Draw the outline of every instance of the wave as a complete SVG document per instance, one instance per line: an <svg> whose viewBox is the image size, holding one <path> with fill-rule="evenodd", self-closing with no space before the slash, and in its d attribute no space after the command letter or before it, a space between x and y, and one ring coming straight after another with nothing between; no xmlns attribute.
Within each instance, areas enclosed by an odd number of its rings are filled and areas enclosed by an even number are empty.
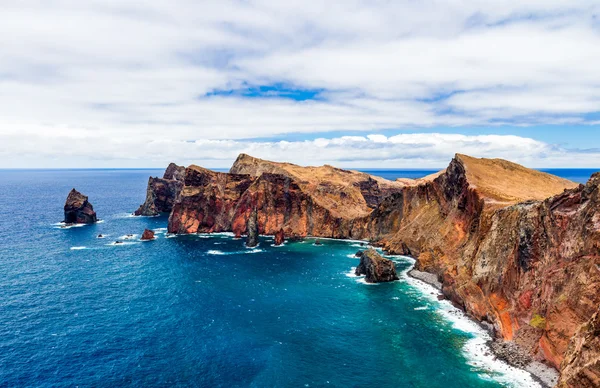
<svg viewBox="0 0 600 388"><path fill-rule="evenodd" d="M90 224L67 224L63 222L58 222L51 225L56 229L67 229L79 227L83 227L88 225Z"/></svg>
<svg viewBox="0 0 600 388"><path fill-rule="evenodd" d="M136 234L127 234L129 235L125 235L118 237L118 240L133 240L135 239L140 235Z"/></svg>
<svg viewBox="0 0 600 388"><path fill-rule="evenodd" d="M490 334L447 300L438 301L437 296L440 292L432 286L407 275L413 266L409 266L409 268L401 272L401 280L407 282L417 290L421 299L425 299L430 306L434 306L434 310L452 325L454 329L471 335L473 337L468 339L463 347L463 352L467 358L470 366L476 368L480 377L489 380L498 382L509 387L537 388L542 386L527 371L513 367L503 361L497 359L486 343L492 339ZM399 256L405 260L414 263L414 260L403 256ZM414 310L423 308L418 307Z"/></svg>
<svg viewBox="0 0 600 388"><path fill-rule="evenodd" d="M112 242L105 245L110 246L119 246L132 245L139 244L139 242L133 242L127 241L129 242L124 242L122 241L118 243L115 241L116 242Z"/></svg>
<svg viewBox="0 0 600 388"><path fill-rule="evenodd" d="M198 233L195 235L201 238L208 238L216 236L225 237L234 237L234 234L231 232L216 232L212 233Z"/></svg>
<svg viewBox="0 0 600 388"><path fill-rule="evenodd" d="M355 273L356 267L352 267L350 271L345 273L345 276L352 278L358 278L361 276L355 275Z"/></svg>
<svg viewBox="0 0 600 388"><path fill-rule="evenodd" d="M243 251L224 252L219 250L208 250L206 253L210 255L231 255L250 254L264 252L264 250L254 248L256 249L250 249Z"/></svg>
<svg viewBox="0 0 600 388"><path fill-rule="evenodd" d="M112 218L120 219L124 219L143 218L150 218L159 217L160 215L147 216L143 215L139 215L139 216L132 213L120 213L113 215Z"/></svg>

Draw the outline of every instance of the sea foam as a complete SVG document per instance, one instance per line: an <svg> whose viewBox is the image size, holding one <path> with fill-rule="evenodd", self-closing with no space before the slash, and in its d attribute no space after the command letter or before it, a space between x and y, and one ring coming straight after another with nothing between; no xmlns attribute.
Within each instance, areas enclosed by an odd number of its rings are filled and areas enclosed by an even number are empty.
<svg viewBox="0 0 600 388"><path fill-rule="evenodd" d="M468 317L460 310L452 305L450 301L446 300L438 301L437 296L440 292L432 286L407 275L413 266L401 272L401 278L419 291L421 298L426 299L430 305L436 307L435 311L452 324L452 328L474 336L467 340L463 348L463 352L469 361L469 365L478 368L480 377L490 380L499 382L506 386L524 388L542 387L532 376L529 372L511 366L503 361L497 359L486 344L492 339L489 333ZM409 261L414 263L413 259L396 255L395 260Z"/></svg>

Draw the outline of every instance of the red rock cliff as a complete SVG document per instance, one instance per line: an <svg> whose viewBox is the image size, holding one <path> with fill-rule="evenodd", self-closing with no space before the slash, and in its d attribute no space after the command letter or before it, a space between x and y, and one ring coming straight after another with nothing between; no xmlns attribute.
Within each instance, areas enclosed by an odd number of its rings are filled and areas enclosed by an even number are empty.
<svg viewBox="0 0 600 388"><path fill-rule="evenodd" d="M457 155L445 172L430 182L405 189L384 201L369 218L366 230L390 252L401 253L408 247L417 258L417 269L437 274L443 285L443 293L475 318L493 324L499 337L518 343L535 357L563 371L560 383L571 387L598 386L600 350L575 344L573 336L590 322L600 303L600 200L599 195L600 175L595 175L585 186L576 184L501 160L483 160ZM580 356L572 355L565 361L568 352L578 353L577 346L588 351L583 363ZM591 338L588 333L579 337L581 343Z"/></svg>
<svg viewBox="0 0 600 388"><path fill-rule="evenodd" d="M184 184L172 207L168 228L170 233L186 233L232 231L239 236L246 233L247 221L253 209L257 209L258 232L262 234L277 234L282 228L287 236L313 236L369 239L381 245L390 253L411 254L416 257L418 269L436 274L442 282L444 294L475 318L493 324L498 336L517 343L529 351L532 356L562 370L561 385L572 387L598 386L600 348L592 346L597 339L597 312L600 301L600 175L595 176L584 186L499 159L478 159L458 154L445 171L417 181L403 180L391 182L359 172L342 170L330 166L306 167L265 161L241 154L229 173L220 173L193 166L186 168Z"/></svg>

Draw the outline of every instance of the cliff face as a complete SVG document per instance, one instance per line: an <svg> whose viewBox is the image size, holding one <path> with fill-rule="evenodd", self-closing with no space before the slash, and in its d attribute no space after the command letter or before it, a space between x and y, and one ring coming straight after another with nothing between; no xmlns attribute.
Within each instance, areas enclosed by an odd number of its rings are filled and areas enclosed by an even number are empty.
<svg viewBox="0 0 600 388"><path fill-rule="evenodd" d="M134 212L134 215L141 216L154 216L163 213L167 213L172 210L173 204L183 186L185 171L185 167L178 166L172 162L165 171L163 178L149 177L145 202Z"/></svg>
<svg viewBox="0 0 600 388"><path fill-rule="evenodd" d="M569 362L564 360L575 333L592 318L600 303L600 202L599 193L600 175L595 175L584 187L503 161L480 160L458 155L445 172L430 183L404 189L402 194L390 197L370 216L367 229L390 253L401 253L408 247L417 258L417 269L437 274L442 281L444 294L477 319L493 324L499 337L518 343L536 357L563 371L562 380L568 386L585 386L576 376L590 376L590 365L599 366L572 356ZM587 360L600 358L600 348L588 348Z"/></svg>
<svg viewBox="0 0 600 388"><path fill-rule="evenodd" d="M410 254L417 258L417 269L436 274L443 285L443 293L475 318L491 323L499 337L518 343L536 359L546 362L563 371L560 382L566 386L592 386L597 383L600 349L593 345L597 338L597 310L600 303L600 175L594 176L585 186L501 160L477 159L458 154L445 170L417 181L403 180L392 182L358 172L341 170L330 166L316 167L301 167L285 163L273 163L241 154L229 173L218 173L192 165L185 170L183 187L174 195L168 228L170 233L187 233L232 231L237 237L247 233L247 222L253 210L257 210L257 229L260 234L283 234L290 237L311 235L324 237L369 239L393 254Z"/></svg>
<svg viewBox="0 0 600 388"><path fill-rule="evenodd" d="M300 167L292 164L268 162L241 154L228 174L215 172L196 166L187 167L185 175L185 184L170 216L169 231L173 233L186 233L232 231L238 236L246 232L246 223L253 208L258 210L258 229L261 234L275 234L283 228L287 236L304 236L311 235L341 238L363 235L362 224L355 229L354 222L368 216L376 206L387 196L402 189L404 184L371 177L363 173L338 169L329 166L317 167Z"/></svg>

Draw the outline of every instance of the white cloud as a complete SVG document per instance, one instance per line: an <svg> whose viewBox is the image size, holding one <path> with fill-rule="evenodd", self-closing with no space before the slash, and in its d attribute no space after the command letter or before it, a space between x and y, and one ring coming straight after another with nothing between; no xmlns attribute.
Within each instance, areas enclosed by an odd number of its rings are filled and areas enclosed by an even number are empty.
<svg viewBox="0 0 600 388"><path fill-rule="evenodd" d="M389 137L381 135L347 136L328 139L320 138L314 140L284 141L199 140L191 141L160 139L146 141L127 137L107 138L101 134L73 137L63 130L24 136L18 134L0 135L0 164L9 161L15 153L21 155L22 167L40 166L42 160L44 167L90 167L101 165L105 167L157 167L162 168L172 161L182 165L197 164L211 168L221 168L230 166L240 152L267 159L292 162L303 165L316 165L329 164L349 168L444 168L456 152L479 157L502 158L514 161L530 167L594 167L600 159L600 150L589 152L568 151L530 138L508 135L486 135L468 136L457 134L401 134ZM10 149L2 145L11 144Z"/></svg>
<svg viewBox="0 0 600 388"><path fill-rule="evenodd" d="M140 166L170 152L159 147L173 147L201 153L205 150L181 142L258 138L284 134L336 132L335 139L313 141L315 147L414 141L419 147L436 139L390 138L374 133L379 130L445 126L554 123L597 124L585 115L600 110L600 22L600 5L597 0L558 0L374 1L352 0L341 2L303 1L238 1L234 0L125 2L112 0L94 1L57 0L53 1L3 1L0 21L0 148L4 168L20 165L22 151L45 166L44 157L63 165L75 151L69 145L86 140L109 148L100 150L92 146L77 150L81 159L98 166L132 157ZM282 98L248 98L238 95L205 97L214 90L236 90L248 85L283 84L294 88L322 90L319 101L298 101ZM293 147L299 143L253 143L257 147ZM346 131L360 131L372 137L343 137ZM464 144L476 151L480 141L469 138ZM222 141L234 150L243 143ZM144 144L137 151L120 145ZM47 139L61 139L62 145L53 143Z"/></svg>

